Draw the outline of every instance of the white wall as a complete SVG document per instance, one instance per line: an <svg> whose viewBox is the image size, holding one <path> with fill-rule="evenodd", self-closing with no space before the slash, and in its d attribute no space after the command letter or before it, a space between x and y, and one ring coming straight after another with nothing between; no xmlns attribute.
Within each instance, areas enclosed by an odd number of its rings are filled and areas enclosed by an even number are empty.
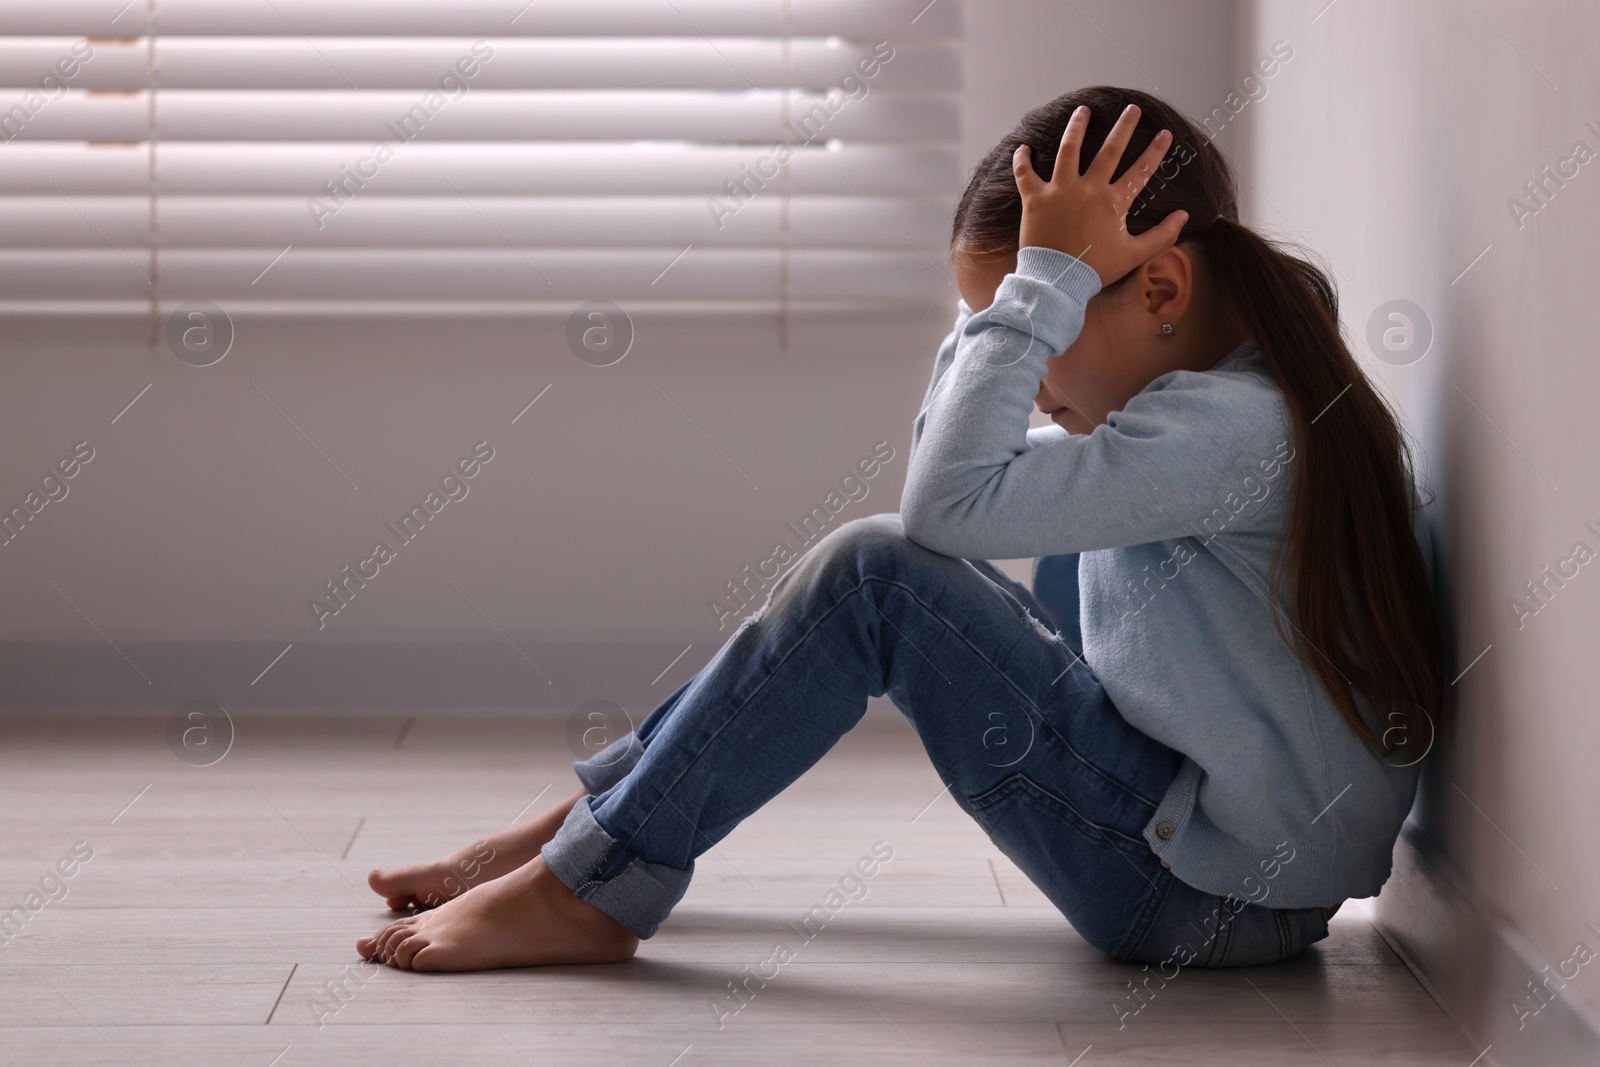
<svg viewBox="0 0 1600 1067"><path fill-rule="evenodd" d="M1030 109L1072 89L1097 84L1126 86L1152 92L1191 114L1203 113L1222 101L1232 80L1235 25L1233 0L1075 0L1070 5L1056 0L975 0L966 7L965 29L966 53L963 139L968 167L977 162Z"/></svg>
<svg viewBox="0 0 1600 1067"><path fill-rule="evenodd" d="M1600 860L1591 816L1600 800L1593 643L1600 626L1600 563L1584 566L1537 615L1520 622L1510 602L1581 541L1600 552L1600 484L1593 427L1600 368L1595 359L1594 299L1600 279L1600 161L1583 166L1534 216L1516 222L1507 201L1581 141L1600 152L1600 8L1582 2L1341 0L1318 15L1325 1L1258 0L1246 6L1240 53L1247 59L1285 38L1297 52L1264 99L1241 115L1252 142L1255 219L1324 253L1338 271L1346 329L1363 350L1369 317L1385 300L1407 299L1423 307L1436 332L1431 351L1412 366L1367 362L1405 412L1440 494L1441 539L1456 608L1457 672L1488 650L1455 686L1457 710L1429 769L1416 819L1419 840L1455 868L1489 921L1528 939L1541 960L1556 965L1581 941L1600 952L1600 940L1584 923L1599 918ZM1490 990L1498 975L1457 975L1469 1029L1496 1044L1491 1063L1557 1062L1532 1053L1553 1016L1600 991L1592 965L1554 997L1562 1006L1517 1028L1511 999ZM1420 914L1389 914L1401 926L1422 922Z"/></svg>
<svg viewBox="0 0 1600 1067"><path fill-rule="evenodd" d="M240 319L235 350L213 367L195 369L132 344L73 351L39 337L12 343L0 405L1 501L17 501L73 442L88 438L97 452L60 503L50 504L0 555L0 640L99 638L47 578L111 639L332 641L499 638L451 582L514 639L673 637L717 632L705 602L752 562L878 440L892 441L897 456L841 518L896 508L908 434L942 316L868 315L793 324L789 350L781 353L771 318L698 319L635 313L636 348L618 365L599 369L580 362L564 346L564 319L314 323ZM456 502L319 633L306 603L342 566L363 556L396 520L481 438L498 452ZM153 387L113 426L110 420L149 383ZM550 391L513 426L511 419L547 385Z"/></svg>

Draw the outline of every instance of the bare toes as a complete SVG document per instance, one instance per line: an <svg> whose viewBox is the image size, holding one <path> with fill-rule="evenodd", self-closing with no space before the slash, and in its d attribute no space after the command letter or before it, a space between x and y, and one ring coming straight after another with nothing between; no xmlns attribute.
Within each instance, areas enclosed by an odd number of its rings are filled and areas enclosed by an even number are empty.
<svg viewBox="0 0 1600 1067"><path fill-rule="evenodd" d="M410 926L403 921L390 924L381 931L376 939L377 943L378 959L383 962L388 962L392 960L394 947L400 939L410 932Z"/></svg>
<svg viewBox="0 0 1600 1067"><path fill-rule="evenodd" d="M383 896L389 897L402 895L409 892L408 888L402 884L399 870L391 871L379 869L374 869L369 872L367 879L370 888Z"/></svg>
<svg viewBox="0 0 1600 1067"><path fill-rule="evenodd" d="M368 876L368 886L385 899L386 904L391 910L402 911L421 906L415 891L424 873L419 867L408 867L391 870L373 869Z"/></svg>
<svg viewBox="0 0 1600 1067"><path fill-rule="evenodd" d="M383 943L385 936L388 932L388 927L384 927L370 937L358 940L357 945L358 950L364 958L382 963L384 958L383 949Z"/></svg>
<svg viewBox="0 0 1600 1067"><path fill-rule="evenodd" d="M395 944L393 957L394 965L402 969L412 969L414 956L429 944L428 936L419 929L410 933L404 938Z"/></svg>

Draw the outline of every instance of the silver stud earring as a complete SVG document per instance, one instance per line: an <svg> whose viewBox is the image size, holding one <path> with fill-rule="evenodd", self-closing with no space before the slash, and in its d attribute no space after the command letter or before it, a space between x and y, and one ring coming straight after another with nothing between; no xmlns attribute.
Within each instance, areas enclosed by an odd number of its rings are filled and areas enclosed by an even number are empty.
<svg viewBox="0 0 1600 1067"><path fill-rule="evenodd" d="M1172 336L1175 332L1174 326L1169 322L1161 324L1161 333L1165 336Z"/></svg>

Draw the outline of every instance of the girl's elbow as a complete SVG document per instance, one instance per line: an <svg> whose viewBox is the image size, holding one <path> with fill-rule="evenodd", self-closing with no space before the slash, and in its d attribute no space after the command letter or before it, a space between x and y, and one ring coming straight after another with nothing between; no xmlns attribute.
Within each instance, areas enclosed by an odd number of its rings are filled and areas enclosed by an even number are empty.
<svg viewBox="0 0 1600 1067"><path fill-rule="evenodd" d="M902 501L901 521L904 534L911 541L932 551L947 555L957 555L957 533L944 518L941 511L922 506L913 501Z"/></svg>
<svg viewBox="0 0 1600 1067"><path fill-rule="evenodd" d="M919 544L925 544L925 538L931 524L928 509L920 503L912 492L907 491L902 497L900 508L900 517L903 532L907 538Z"/></svg>

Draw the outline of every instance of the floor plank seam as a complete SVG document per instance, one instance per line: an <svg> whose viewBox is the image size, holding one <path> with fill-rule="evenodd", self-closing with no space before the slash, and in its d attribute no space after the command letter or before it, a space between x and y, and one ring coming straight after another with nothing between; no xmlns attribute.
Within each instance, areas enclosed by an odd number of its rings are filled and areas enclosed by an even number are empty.
<svg viewBox="0 0 1600 1067"><path fill-rule="evenodd" d="M283 998L298 968L298 962L291 967L291 970L284 983L264 1024L262 1025L270 1025L277 1009L281 1004Z"/></svg>
<svg viewBox="0 0 1600 1067"><path fill-rule="evenodd" d="M987 861L1002 907L1009 906L1005 896L1004 890L999 878L997 869L992 858L988 858Z"/></svg>
<svg viewBox="0 0 1600 1067"><path fill-rule="evenodd" d="M361 816L357 825L341 855L341 860L347 859L350 851L365 823L365 816Z"/></svg>

